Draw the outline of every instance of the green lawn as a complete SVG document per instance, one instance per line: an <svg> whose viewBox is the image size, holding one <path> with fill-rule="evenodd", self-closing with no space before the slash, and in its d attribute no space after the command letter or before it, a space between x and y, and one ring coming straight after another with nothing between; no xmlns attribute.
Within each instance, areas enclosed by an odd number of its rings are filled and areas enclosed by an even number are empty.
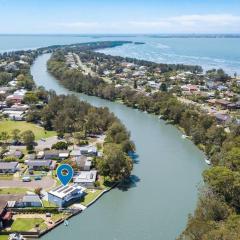
<svg viewBox="0 0 240 240"><path fill-rule="evenodd" d="M19 194L26 193L28 190L24 188L1 188L0 191L0 195L3 194Z"/></svg>
<svg viewBox="0 0 240 240"><path fill-rule="evenodd" d="M86 194L87 193L81 200L81 204L85 206L86 206L96 198L104 191L102 190L95 190L94 192L91 190L86 190Z"/></svg>
<svg viewBox="0 0 240 240"><path fill-rule="evenodd" d="M51 218L51 219L53 222L57 222L57 221L62 219L67 216L62 213L57 213L59 214L53 214Z"/></svg>
<svg viewBox="0 0 240 240"><path fill-rule="evenodd" d="M30 123L22 121L15 121L5 120L0 122L0 132L5 131L7 131L10 135L13 129L17 129L21 130L21 132L28 130L32 130L35 135L36 140L38 140L42 138L46 138L57 135L55 131L47 131L45 130L41 127L37 125Z"/></svg>
<svg viewBox="0 0 240 240"><path fill-rule="evenodd" d="M29 231L34 228L35 228L35 225L38 224L40 225L40 229L44 229L46 226L43 219L39 218L17 218L13 223L11 227L11 231Z"/></svg>
<svg viewBox="0 0 240 240"><path fill-rule="evenodd" d="M42 201L43 203L44 208L47 208L52 207L50 208L54 207L58 207L56 205L48 201L44 200Z"/></svg>
<svg viewBox="0 0 240 240"><path fill-rule="evenodd" d="M8 240L8 235L0 235L0 240Z"/></svg>

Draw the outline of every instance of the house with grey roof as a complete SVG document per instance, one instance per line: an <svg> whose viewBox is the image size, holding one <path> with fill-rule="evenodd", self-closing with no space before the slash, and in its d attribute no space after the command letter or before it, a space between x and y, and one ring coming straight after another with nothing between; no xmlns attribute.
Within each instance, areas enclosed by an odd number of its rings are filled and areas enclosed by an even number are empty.
<svg viewBox="0 0 240 240"><path fill-rule="evenodd" d="M0 175L1 173L3 174L10 173L14 173L18 170L19 164L18 162L0 162Z"/></svg>
<svg viewBox="0 0 240 240"><path fill-rule="evenodd" d="M92 163L92 159L89 157L87 157L83 155L82 155L78 157L75 157L74 159L76 163L79 168L79 170L85 171L89 171L91 167Z"/></svg>
<svg viewBox="0 0 240 240"><path fill-rule="evenodd" d="M56 163L55 161L49 160L29 160L25 161L26 162L24 163L28 166L29 170L35 170L39 171L44 170L51 170L55 169Z"/></svg>
<svg viewBox="0 0 240 240"><path fill-rule="evenodd" d="M39 196L35 194L28 194L30 195L25 195L21 200L16 202L14 206L15 207L19 208L26 207L42 207L43 205L41 200Z"/></svg>

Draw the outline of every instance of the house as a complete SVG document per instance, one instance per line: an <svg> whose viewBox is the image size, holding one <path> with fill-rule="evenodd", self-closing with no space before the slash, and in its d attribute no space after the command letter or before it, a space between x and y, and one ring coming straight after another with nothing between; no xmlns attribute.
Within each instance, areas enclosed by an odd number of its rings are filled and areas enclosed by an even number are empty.
<svg viewBox="0 0 240 240"><path fill-rule="evenodd" d="M69 157L69 151L65 150L67 151L59 151L59 158L61 159L65 159Z"/></svg>
<svg viewBox="0 0 240 240"><path fill-rule="evenodd" d="M217 105L225 109L227 108L227 106L232 102L227 101L223 99L216 99L215 101L215 105Z"/></svg>
<svg viewBox="0 0 240 240"><path fill-rule="evenodd" d="M0 162L0 173L4 174L9 173L15 173L18 169L19 163L17 162Z"/></svg>
<svg viewBox="0 0 240 240"><path fill-rule="evenodd" d="M34 194L28 194L30 195L25 195L21 200L16 202L14 206L14 207L18 208L27 207L42 207L43 205L41 200L38 195Z"/></svg>
<svg viewBox="0 0 240 240"><path fill-rule="evenodd" d="M14 157L19 159L23 157L23 154L21 150L11 150L4 154L4 156L10 157L8 156L13 157Z"/></svg>
<svg viewBox="0 0 240 240"><path fill-rule="evenodd" d="M74 183L76 183L86 187L93 187L97 177L97 172L96 170L92 170L90 171L82 171L75 177L74 178Z"/></svg>
<svg viewBox="0 0 240 240"><path fill-rule="evenodd" d="M52 190L48 192L48 201L60 207L64 207L68 206L78 200L82 198L86 189L86 188L83 187L78 185L79 184L75 184L71 185L63 186L64 185L59 186Z"/></svg>
<svg viewBox="0 0 240 240"><path fill-rule="evenodd" d="M44 150L44 154L43 158L46 160L53 159L65 159L69 157L69 151L67 150L46 150L45 152Z"/></svg>
<svg viewBox="0 0 240 240"><path fill-rule="evenodd" d="M12 213L7 211L7 205L8 205L6 200L4 199L0 199L0 230L5 226L7 222L9 222L12 218Z"/></svg>
<svg viewBox="0 0 240 240"><path fill-rule="evenodd" d="M20 121L24 120L24 113L26 112L22 111L8 110L3 110L3 114L7 115L10 119L16 121Z"/></svg>
<svg viewBox="0 0 240 240"><path fill-rule="evenodd" d="M56 166L56 162L51 160L26 160L25 162L29 169L30 170L42 171L43 170L54 170Z"/></svg>
<svg viewBox="0 0 240 240"><path fill-rule="evenodd" d="M87 146L85 147L80 147L81 154L87 156L97 156L97 148L93 146Z"/></svg>
<svg viewBox="0 0 240 240"><path fill-rule="evenodd" d="M189 85L185 85L181 86L181 89L184 91L192 92L199 91L198 87L195 85L187 84Z"/></svg>
<svg viewBox="0 0 240 240"><path fill-rule="evenodd" d="M231 117L227 114L216 113L215 116L218 123L223 124L229 123L231 121Z"/></svg>
<svg viewBox="0 0 240 240"><path fill-rule="evenodd" d="M240 101L239 101L235 103L231 103L227 105L227 108L231 110L233 110L240 109Z"/></svg>
<svg viewBox="0 0 240 240"><path fill-rule="evenodd" d="M87 157L83 155L82 155L78 157L75 157L74 161L75 160L77 164L77 166L81 169L79 170L85 171L89 171L91 167L92 163L91 158Z"/></svg>
<svg viewBox="0 0 240 240"><path fill-rule="evenodd" d="M78 148L77 150L75 149L71 151L70 156L73 157L77 157L81 156L81 152Z"/></svg>
<svg viewBox="0 0 240 240"><path fill-rule="evenodd" d="M24 96L14 95L10 95L8 96L7 96L6 100L10 101L14 103L21 103L23 100Z"/></svg>

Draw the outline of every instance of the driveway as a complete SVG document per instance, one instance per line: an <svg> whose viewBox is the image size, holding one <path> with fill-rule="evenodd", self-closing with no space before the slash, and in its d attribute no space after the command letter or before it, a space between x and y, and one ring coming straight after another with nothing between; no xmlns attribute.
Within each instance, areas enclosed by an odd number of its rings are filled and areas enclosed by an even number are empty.
<svg viewBox="0 0 240 240"><path fill-rule="evenodd" d="M22 180L12 179L14 180L0 180L0 188L22 188L33 189L38 188L49 189L55 186L56 182L52 177L48 176L46 177L45 177L40 180L33 180L30 182L22 182Z"/></svg>

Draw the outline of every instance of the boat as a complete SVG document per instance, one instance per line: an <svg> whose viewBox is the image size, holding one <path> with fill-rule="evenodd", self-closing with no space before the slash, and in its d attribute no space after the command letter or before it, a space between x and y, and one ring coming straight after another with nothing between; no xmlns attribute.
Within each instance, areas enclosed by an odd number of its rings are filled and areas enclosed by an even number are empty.
<svg viewBox="0 0 240 240"><path fill-rule="evenodd" d="M188 137L186 135L182 135L182 139L186 139Z"/></svg>
<svg viewBox="0 0 240 240"><path fill-rule="evenodd" d="M70 225L69 224L67 220L64 220L64 225L66 226Z"/></svg>
<svg viewBox="0 0 240 240"><path fill-rule="evenodd" d="M8 240L25 240L25 238L23 238L23 236L19 233L11 233L13 234L9 234Z"/></svg>
<svg viewBox="0 0 240 240"><path fill-rule="evenodd" d="M211 161L209 159L205 159L205 162L209 165L211 165Z"/></svg>

